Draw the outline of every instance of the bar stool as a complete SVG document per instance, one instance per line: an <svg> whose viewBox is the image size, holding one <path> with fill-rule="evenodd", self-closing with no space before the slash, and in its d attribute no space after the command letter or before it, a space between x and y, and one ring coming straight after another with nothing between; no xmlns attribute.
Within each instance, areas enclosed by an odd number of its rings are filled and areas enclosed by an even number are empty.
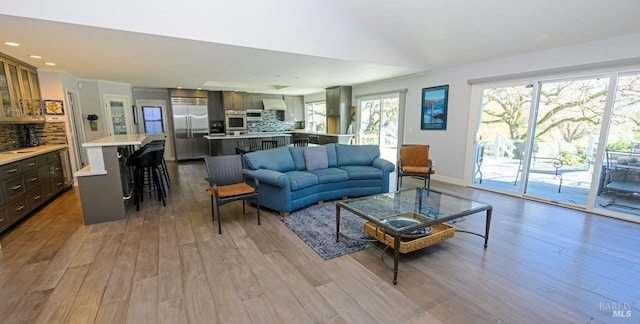
<svg viewBox="0 0 640 324"><path fill-rule="evenodd" d="M162 158L164 154L164 149L159 146L146 146L133 153L127 164L130 166L134 167L134 203L138 212L140 209L140 205L143 200L143 195L145 180L145 172L151 174L150 183L152 183L155 190L159 198L162 202L164 207L166 204L165 198L166 194L164 188L163 178L161 174L160 167L162 164Z"/></svg>
<svg viewBox="0 0 640 324"><path fill-rule="evenodd" d="M163 154L162 160L161 171L167 185L167 187L170 187L170 179L167 166L166 161ZM160 140L154 140L144 146L161 146L164 151L165 147L166 140L162 139Z"/></svg>

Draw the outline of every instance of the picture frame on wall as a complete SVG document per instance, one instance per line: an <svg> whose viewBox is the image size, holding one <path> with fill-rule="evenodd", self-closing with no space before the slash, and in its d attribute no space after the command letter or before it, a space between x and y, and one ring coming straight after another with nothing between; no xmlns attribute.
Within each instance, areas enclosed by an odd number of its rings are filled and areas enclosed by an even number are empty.
<svg viewBox="0 0 640 324"><path fill-rule="evenodd" d="M448 95L449 85L443 85L441 86L431 87L422 89L421 104L421 130L446 130L447 123Z"/></svg>
<svg viewBox="0 0 640 324"><path fill-rule="evenodd" d="M44 100L43 102L44 106L44 110L46 115L64 115L64 112L63 101L59 100Z"/></svg>

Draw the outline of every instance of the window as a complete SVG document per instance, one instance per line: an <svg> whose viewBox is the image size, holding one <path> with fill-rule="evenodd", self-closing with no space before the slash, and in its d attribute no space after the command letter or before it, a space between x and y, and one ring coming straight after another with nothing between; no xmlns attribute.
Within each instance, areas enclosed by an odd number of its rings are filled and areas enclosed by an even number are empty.
<svg viewBox="0 0 640 324"><path fill-rule="evenodd" d="M152 134L157 134L164 133L164 126L162 112L162 107L158 106L142 106L142 112L143 116L145 133Z"/></svg>
<svg viewBox="0 0 640 324"><path fill-rule="evenodd" d="M310 131L326 132L326 104L325 100L320 102L311 102L306 104L307 116L307 120L306 129Z"/></svg>

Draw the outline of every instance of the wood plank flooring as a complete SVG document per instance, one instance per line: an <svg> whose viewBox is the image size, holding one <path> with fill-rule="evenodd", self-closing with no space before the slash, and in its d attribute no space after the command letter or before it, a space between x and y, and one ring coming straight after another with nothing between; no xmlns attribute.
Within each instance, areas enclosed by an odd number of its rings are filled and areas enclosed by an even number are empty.
<svg viewBox="0 0 640 324"><path fill-rule="evenodd" d="M146 197L138 213L131 207L128 219L84 227L77 188L66 192L33 215L0 236L0 322L5 323L521 323L640 323L640 225L541 203L435 182L433 188L493 204L494 210L489 246L485 251L480 237L462 233L436 246L401 256L398 285L391 284L393 274L381 261L381 251L372 248L328 261L323 260L268 211L263 210L262 225L258 227L253 207L244 216L239 202L223 206L223 235L219 235L210 217L210 201L206 188L204 163L199 162L169 163L172 182L166 208L156 199ZM483 232L485 214L470 215L456 226L462 229ZM625 311L626 318L613 318L613 309ZM392 264L392 255L388 251L383 254L386 264ZM404 185L419 185L419 181L407 180Z"/></svg>

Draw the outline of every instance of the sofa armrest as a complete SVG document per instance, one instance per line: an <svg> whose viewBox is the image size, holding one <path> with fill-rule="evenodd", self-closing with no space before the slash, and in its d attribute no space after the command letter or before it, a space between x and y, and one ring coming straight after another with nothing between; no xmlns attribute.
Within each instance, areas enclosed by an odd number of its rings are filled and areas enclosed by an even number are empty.
<svg viewBox="0 0 640 324"><path fill-rule="evenodd" d="M383 171L383 172L387 172L389 173L394 171L394 167L393 163L381 158L377 158L373 160L372 165L372 166L377 168Z"/></svg>
<svg viewBox="0 0 640 324"><path fill-rule="evenodd" d="M243 174L257 179L261 182L275 186L284 188L289 184L289 180L283 173L276 171L264 169L253 170L249 169L244 169Z"/></svg>

